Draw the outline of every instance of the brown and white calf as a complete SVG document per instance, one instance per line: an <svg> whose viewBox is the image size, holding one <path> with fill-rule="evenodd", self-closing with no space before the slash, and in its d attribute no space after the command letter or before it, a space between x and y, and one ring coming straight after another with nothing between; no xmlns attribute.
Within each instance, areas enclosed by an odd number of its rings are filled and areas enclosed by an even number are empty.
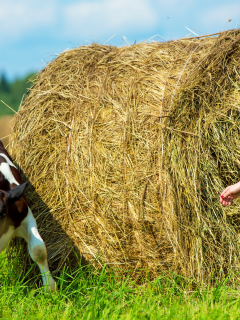
<svg viewBox="0 0 240 320"><path fill-rule="evenodd" d="M15 236L24 238L28 244L29 253L32 259L38 264L42 277L43 285L48 292L56 290L56 284L50 273L47 260L47 254L45 245L37 229L37 225L30 208L28 207L26 199L23 193L27 183L22 183L20 174L8 153L0 140L0 252L5 249L10 240Z"/></svg>

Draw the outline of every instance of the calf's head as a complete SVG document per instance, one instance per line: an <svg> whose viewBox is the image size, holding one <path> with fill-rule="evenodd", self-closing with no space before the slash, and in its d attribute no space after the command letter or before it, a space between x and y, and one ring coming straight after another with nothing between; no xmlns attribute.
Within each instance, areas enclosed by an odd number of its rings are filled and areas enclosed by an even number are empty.
<svg viewBox="0 0 240 320"><path fill-rule="evenodd" d="M8 206L14 203L15 201L19 200L22 195L27 184L27 182L24 183L15 187L11 190L8 191L0 190L0 218L2 218L7 215L8 210Z"/></svg>

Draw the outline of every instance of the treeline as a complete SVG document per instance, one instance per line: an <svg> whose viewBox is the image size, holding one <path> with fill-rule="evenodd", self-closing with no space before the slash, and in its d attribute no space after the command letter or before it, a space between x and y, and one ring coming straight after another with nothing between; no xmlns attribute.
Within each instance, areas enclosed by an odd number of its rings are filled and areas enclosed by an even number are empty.
<svg viewBox="0 0 240 320"><path fill-rule="evenodd" d="M13 110L17 111L18 110L22 100L23 96L29 89L33 84L34 73L30 73L25 77L21 79L17 79L11 82L9 81L4 73L3 73L1 74L0 75L0 117L5 115L9 115L14 114ZM9 107L5 106L6 103Z"/></svg>

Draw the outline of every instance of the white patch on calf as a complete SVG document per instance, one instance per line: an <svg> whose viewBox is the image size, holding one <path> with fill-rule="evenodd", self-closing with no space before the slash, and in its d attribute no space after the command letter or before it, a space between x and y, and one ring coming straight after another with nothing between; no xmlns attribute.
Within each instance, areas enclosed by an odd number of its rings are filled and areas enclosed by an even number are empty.
<svg viewBox="0 0 240 320"><path fill-rule="evenodd" d="M38 232L37 227L36 226L32 226L31 229L31 231L35 238L39 240L43 243L43 241L39 233ZM33 219L35 220L34 217ZM36 222L35 223L36 225Z"/></svg>
<svg viewBox="0 0 240 320"><path fill-rule="evenodd" d="M2 172L2 175L3 173L5 179L9 181L8 182L11 184L14 184L19 185L19 184L14 177L12 172L8 163L2 162L0 165L0 172ZM1 157L1 153L0 155Z"/></svg>
<svg viewBox="0 0 240 320"><path fill-rule="evenodd" d="M1 153L0 152L0 156L4 158L10 166L12 166L16 168L17 169L16 167L12 162L5 154Z"/></svg>

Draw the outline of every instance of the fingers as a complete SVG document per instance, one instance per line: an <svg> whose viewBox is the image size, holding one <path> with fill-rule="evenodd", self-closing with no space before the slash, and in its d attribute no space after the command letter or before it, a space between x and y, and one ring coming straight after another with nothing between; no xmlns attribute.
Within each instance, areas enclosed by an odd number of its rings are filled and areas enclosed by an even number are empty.
<svg viewBox="0 0 240 320"><path fill-rule="evenodd" d="M221 202L223 206L231 205L233 201L233 197L231 196L225 197L221 196L220 198L220 202Z"/></svg>
<svg viewBox="0 0 240 320"><path fill-rule="evenodd" d="M233 200L232 192L232 188L231 187L233 186L229 186L221 193L220 198L220 202L221 202L223 206L231 205Z"/></svg>
<svg viewBox="0 0 240 320"><path fill-rule="evenodd" d="M240 180L239 182L233 185L228 186L221 194L220 197L220 202L221 202L223 206L231 205L233 201L233 199L237 199L235 198L240 197Z"/></svg>
<svg viewBox="0 0 240 320"><path fill-rule="evenodd" d="M232 192L231 187L232 186L229 186L222 192L220 197L223 198L225 198L229 196L229 194L230 196Z"/></svg>

